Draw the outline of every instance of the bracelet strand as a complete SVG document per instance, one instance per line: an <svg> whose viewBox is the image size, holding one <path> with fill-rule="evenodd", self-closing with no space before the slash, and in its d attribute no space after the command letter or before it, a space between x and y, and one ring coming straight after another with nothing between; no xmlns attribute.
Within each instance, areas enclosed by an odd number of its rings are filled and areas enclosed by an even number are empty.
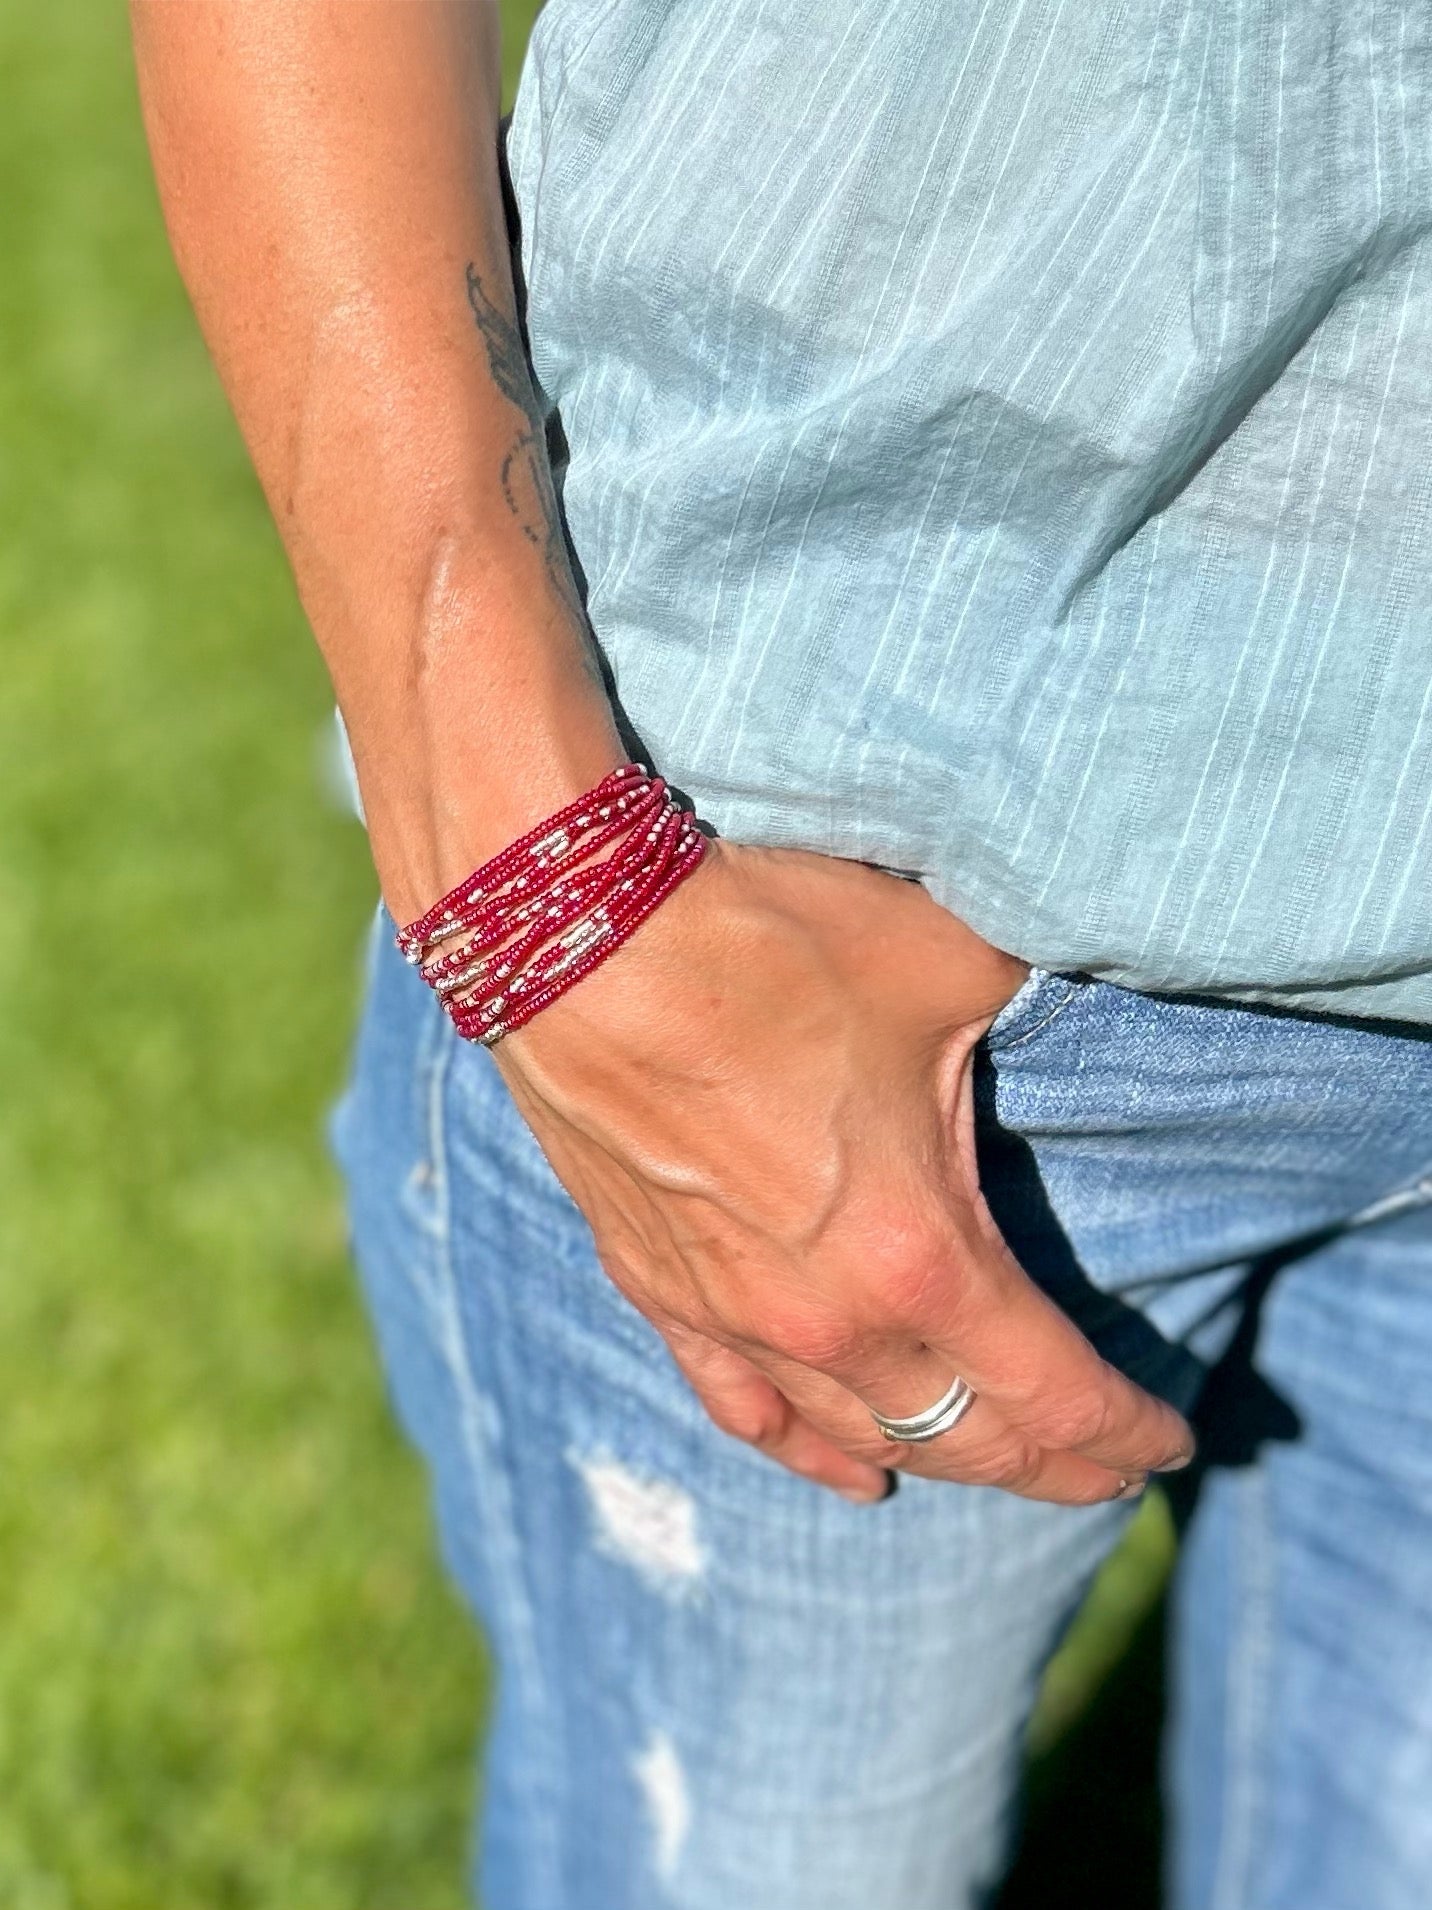
<svg viewBox="0 0 1432 1910"><path fill-rule="evenodd" d="M638 764L629 763L610 773L595 788L540 823L472 873L440 900L421 918L398 931L399 946L412 962L420 959L422 947L449 933L459 908L497 892L509 876L533 865L543 865L567 849L574 833L594 824L605 805L615 808L627 803L654 781Z"/></svg>
<svg viewBox="0 0 1432 1910"><path fill-rule="evenodd" d="M691 816L676 803L664 782L634 763L627 763L474 870L420 917L397 931L397 946L433 989L460 1036L489 1046L533 1018L613 954L701 861L708 843Z"/></svg>

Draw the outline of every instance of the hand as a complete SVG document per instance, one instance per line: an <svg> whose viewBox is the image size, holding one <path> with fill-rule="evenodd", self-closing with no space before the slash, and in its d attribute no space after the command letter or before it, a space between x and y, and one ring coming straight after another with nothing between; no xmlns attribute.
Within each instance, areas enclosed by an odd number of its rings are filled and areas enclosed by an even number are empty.
<svg viewBox="0 0 1432 1910"><path fill-rule="evenodd" d="M493 1051L521 1111L590 1225L606 1272L661 1333L715 1422L792 1469L856 1499L883 1497L888 1466L1072 1504L1098 1502L1192 1450L1181 1418L1113 1369L1013 1261L980 1194L974 1153L971 1050L1026 972L908 882L850 861L715 842L701 867L609 962ZM930 1406L958 1372L979 1396L958 1427L923 1446L894 1445L881 1437L866 1408L901 1417Z"/></svg>

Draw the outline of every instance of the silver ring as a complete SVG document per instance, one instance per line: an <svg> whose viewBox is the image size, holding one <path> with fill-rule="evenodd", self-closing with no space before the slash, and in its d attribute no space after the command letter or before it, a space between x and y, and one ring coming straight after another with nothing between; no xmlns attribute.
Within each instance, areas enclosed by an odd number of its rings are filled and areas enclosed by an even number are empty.
<svg viewBox="0 0 1432 1910"><path fill-rule="evenodd" d="M919 1444L933 1439L952 1429L963 1417L978 1396L963 1379L956 1378L946 1392L934 1405L915 1415L903 1418L891 1418L869 1409L876 1424L883 1436L892 1442Z"/></svg>

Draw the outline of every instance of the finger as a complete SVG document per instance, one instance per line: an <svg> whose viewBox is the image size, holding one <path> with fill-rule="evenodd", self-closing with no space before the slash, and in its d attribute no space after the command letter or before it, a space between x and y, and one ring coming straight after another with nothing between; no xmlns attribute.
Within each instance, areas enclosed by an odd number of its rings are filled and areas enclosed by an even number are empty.
<svg viewBox="0 0 1432 1910"><path fill-rule="evenodd" d="M806 1421L775 1383L740 1354L682 1326L667 1322L662 1329L667 1344L712 1420L720 1429L754 1446L798 1475L821 1484L858 1503L873 1503L887 1496L891 1484L883 1455L873 1462L860 1459L834 1445Z"/></svg>
<svg viewBox="0 0 1432 1910"><path fill-rule="evenodd" d="M1071 1505L1093 1504L1134 1495L1143 1483L1142 1471L1116 1472L1072 1452L1048 1449L1003 1419L996 1407L980 1396L953 1428L926 1443L899 1443L886 1440L874 1422L864 1388L887 1403L876 1408L889 1416L905 1416L933 1404L950 1385L951 1373L933 1354L903 1365L897 1379L892 1362L875 1359L859 1396L830 1376L778 1354L764 1353L752 1356L793 1408L832 1445L861 1460L883 1456L884 1464L920 1476L960 1483L996 1486L1022 1497Z"/></svg>
<svg viewBox="0 0 1432 1910"><path fill-rule="evenodd" d="M1045 1449L1036 1437L1016 1426L987 1401L979 1397L959 1424L933 1441L913 1443L887 1441L872 1417L872 1409L899 1418L927 1409L946 1392L957 1369L933 1349L896 1333L787 1318L780 1330L783 1344L777 1348L754 1337L742 1338L741 1349L818 1432L848 1454L919 1474L965 1483L999 1485L1019 1495L1071 1504L1090 1504L1122 1496L1142 1481L1146 1468L1133 1465L1114 1469L1064 1449Z"/></svg>
<svg viewBox="0 0 1432 1910"><path fill-rule="evenodd" d="M972 1068L963 1070L955 1122L957 1157L964 1182L965 1199L954 1276L917 1283L916 1291L923 1304L907 1322L923 1340L955 1361L955 1369L996 1401L1009 1421L1047 1446L1075 1451L1120 1471L1171 1470L1190 1462L1196 1440L1184 1418L1105 1361L1067 1315L1032 1281L1010 1250L980 1189Z"/></svg>
<svg viewBox="0 0 1432 1910"><path fill-rule="evenodd" d="M1172 1407L1148 1393L1103 1359L1067 1315L1032 1282L1000 1242L985 1243L977 1258L947 1279L927 1283L918 1310L906 1322L953 1372L957 1372L1013 1426L1046 1448L1072 1451L1120 1473L1170 1469L1188 1461L1195 1442L1189 1426Z"/></svg>

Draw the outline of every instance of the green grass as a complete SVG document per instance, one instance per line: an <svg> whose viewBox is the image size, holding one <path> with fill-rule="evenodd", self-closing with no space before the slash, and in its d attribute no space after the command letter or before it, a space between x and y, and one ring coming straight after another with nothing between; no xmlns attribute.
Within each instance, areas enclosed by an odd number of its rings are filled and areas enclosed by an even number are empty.
<svg viewBox="0 0 1432 1910"><path fill-rule="evenodd" d="M0 283L0 622L6 641L0 732L0 1854L3 1910L457 1910L484 1675L476 1642L436 1566L422 1479L391 1425L345 1258L337 1185L322 1145L321 1118L340 1080L356 994L357 948L374 892L360 831L325 798L316 763L330 703L275 540L168 262L138 129L121 10L107 0L0 0L0 64L9 80L0 149L7 241ZM1042 1730L1057 1735L1143 1609L1163 1542L1150 1527L1151 1564L1127 1566L1051 1684ZM510 5L509 61L515 63L531 7Z"/></svg>

